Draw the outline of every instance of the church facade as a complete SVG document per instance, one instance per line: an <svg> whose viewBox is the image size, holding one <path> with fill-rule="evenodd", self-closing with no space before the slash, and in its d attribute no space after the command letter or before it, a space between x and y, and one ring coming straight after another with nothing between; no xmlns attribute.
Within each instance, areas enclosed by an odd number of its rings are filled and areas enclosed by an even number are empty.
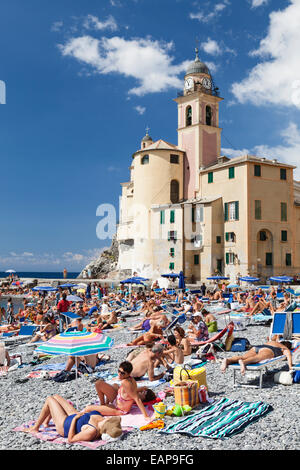
<svg viewBox="0 0 300 470"><path fill-rule="evenodd" d="M239 276L252 275L265 279L272 275L295 275L300 272L300 182L294 181L293 174L294 166L282 163L276 160L247 155L229 159L221 154L221 129L219 125L219 105L222 100L206 65L200 61L196 49L196 57L185 74L183 91L176 99L178 110L178 145L161 140L153 141L148 132L141 142L141 147L133 155L130 170L130 181L122 184L122 192L120 200L120 218L117 231L117 238L119 245L119 270L125 269L153 279L163 273L183 271L188 282L199 282L216 273L228 276L234 282Z"/></svg>

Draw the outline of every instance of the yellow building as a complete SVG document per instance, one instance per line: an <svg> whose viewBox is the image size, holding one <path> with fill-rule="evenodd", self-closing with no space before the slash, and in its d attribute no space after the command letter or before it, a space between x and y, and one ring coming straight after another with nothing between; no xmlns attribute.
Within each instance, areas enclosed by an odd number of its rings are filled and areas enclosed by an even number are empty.
<svg viewBox="0 0 300 470"><path fill-rule="evenodd" d="M178 146L162 140L153 141L148 134L142 139L141 146L132 156L130 182L122 184L122 194L120 202L120 221L117 232L119 247L119 269L126 269L153 278L162 273L183 271L189 282L199 282L216 273L228 276L233 282L241 275L257 275L263 280L272 275L294 275L300 272L300 182L293 181L293 166L281 163L276 160L247 155L230 159L221 155L221 129L219 125L219 105L222 100L206 65L200 61L196 49L196 57L189 67L184 78L183 92L175 99L178 107Z"/></svg>

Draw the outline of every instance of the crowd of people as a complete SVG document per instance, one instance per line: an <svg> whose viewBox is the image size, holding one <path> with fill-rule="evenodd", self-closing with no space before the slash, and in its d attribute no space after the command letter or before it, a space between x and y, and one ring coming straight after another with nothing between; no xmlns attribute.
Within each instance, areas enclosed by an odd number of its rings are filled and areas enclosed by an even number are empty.
<svg viewBox="0 0 300 470"><path fill-rule="evenodd" d="M261 312L267 312L271 315L279 311L285 311L290 302L290 294L283 288L277 289L271 286L267 291L261 288L228 290L216 285L208 287L203 283L197 294L190 291L169 291L153 284L151 289L128 290L124 285L111 290L96 283L88 283L84 289L58 287L55 291L34 291L26 287L18 286L17 294L22 296L22 306L15 312L14 301L9 286L0 289L0 296L6 296L6 307L0 308L0 331L17 331L23 324L30 323L38 327L30 342L47 341L60 332L70 329L102 333L121 325L137 335L126 345L132 348L119 366L118 371L119 384L109 384L102 380L96 381L95 388L100 404L88 406L80 412L58 395L48 397L35 424L29 431L35 432L52 418L59 433L71 442L97 439L101 435L107 433L114 438L119 436L121 432L119 417L130 412L133 404L137 405L145 419L149 419L144 404L156 398L152 389L137 386L146 373L150 382L161 379L176 366L185 364L191 357L194 345L198 342L205 343L218 331L218 315L213 313L209 307L217 303L229 309L228 298L229 293L231 305L235 304L235 311L239 311L247 317L252 317ZM283 353L287 358L289 367L292 367L290 346L277 337L268 339L265 344L253 347L243 355L224 359L219 367L223 373L231 363L238 362L244 375L246 365ZM89 370L94 370L99 362L110 359L110 356L96 354L79 358L80 363ZM69 357L65 366L65 371L70 371L75 363L75 357ZM126 324L128 318L139 316L135 324L129 328ZM183 319L184 327L173 321L179 317ZM65 314L76 313L72 320ZM278 300L278 293L283 297Z"/></svg>

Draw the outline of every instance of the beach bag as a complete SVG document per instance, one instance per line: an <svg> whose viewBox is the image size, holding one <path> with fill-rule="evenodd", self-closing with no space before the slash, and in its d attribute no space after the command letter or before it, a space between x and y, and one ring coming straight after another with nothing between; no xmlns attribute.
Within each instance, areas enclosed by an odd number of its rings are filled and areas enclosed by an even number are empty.
<svg viewBox="0 0 300 470"><path fill-rule="evenodd" d="M279 384L288 385L292 385L293 383L293 375L291 371L280 371L282 372L275 373L274 376L274 382Z"/></svg>
<svg viewBox="0 0 300 470"><path fill-rule="evenodd" d="M204 384L207 388L206 375L206 371L205 367L202 367L193 369L189 369L185 366L176 366L174 369L173 374L173 378L174 384L184 381L188 380L197 381L199 386Z"/></svg>
<svg viewBox="0 0 300 470"><path fill-rule="evenodd" d="M198 391L198 382L193 380L186 380L188 381L176 383L174 386L174 394L175 404L181 406L189 405L192 408L196 406L199 402Z"/></svg>
<svg viewBox="0 0 300 470"><path fill-rule="evenodd" d="M247 338L235 338L232 343L231 347L231 351L234 352L243 352L249 349L250 348L250 344Z"/></svg>

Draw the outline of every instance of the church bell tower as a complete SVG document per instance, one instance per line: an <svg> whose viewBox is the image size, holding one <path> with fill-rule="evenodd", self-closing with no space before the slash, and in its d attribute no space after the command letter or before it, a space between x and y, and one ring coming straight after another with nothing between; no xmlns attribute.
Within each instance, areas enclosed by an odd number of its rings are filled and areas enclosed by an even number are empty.
<svg viewBox="0 0 300 470"><path fill-rule="evenodd" d="M199 169L207 167L217 162L221 149L221 129L219 126L219 102L223 99L218 96L218 89L214 87L213 81L208 67L198 58L198 49L196 48L196 58L189 66L185 76L184 87L183 93L175 99L178 105L178 147L186 152L186 158L184 170L184 198L193 198L199 190Z"/></svg>

